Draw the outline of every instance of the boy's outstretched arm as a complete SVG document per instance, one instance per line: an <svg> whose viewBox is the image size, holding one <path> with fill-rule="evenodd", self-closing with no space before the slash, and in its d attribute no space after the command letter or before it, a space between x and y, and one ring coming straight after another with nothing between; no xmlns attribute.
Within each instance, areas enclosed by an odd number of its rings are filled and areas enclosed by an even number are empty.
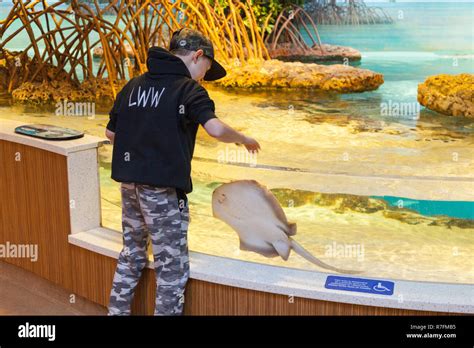
<svg viewBox="0 0 474 348"><path fill-rule="evenodd" d="M203 126L208 134L213 137L222 142L229 143L235 143L238 145L243 144L249 152L258 152L260 148L259 144L254 138L248 137L241 133L235 130L217 118L212 118L206 122Z"/></svg>

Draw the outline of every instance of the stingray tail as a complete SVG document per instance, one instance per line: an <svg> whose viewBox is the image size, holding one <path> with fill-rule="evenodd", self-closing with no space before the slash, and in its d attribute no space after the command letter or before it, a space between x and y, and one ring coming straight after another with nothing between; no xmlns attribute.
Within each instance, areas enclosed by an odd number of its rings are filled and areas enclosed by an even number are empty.
<svg viewBox="0 0 474 348"><path fill-rule="evenodd" d="M355 274L362 273L362 271L348 270L341 269L327 264L323 262L315 257L294 240L291 238L289 238L291 242L292 247L294 251L307 260L315 264L320 267L331 270L341 273L350 274Z"/></svg>

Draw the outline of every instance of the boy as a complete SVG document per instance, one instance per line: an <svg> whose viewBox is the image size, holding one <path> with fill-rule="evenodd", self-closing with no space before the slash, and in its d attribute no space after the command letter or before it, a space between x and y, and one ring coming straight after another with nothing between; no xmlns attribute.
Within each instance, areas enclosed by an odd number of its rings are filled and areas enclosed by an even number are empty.
<svg viewBox="0 0 474 348"><path fill-rule="evenodd" d="M214 58L213 46L209 39L196 30L184 28L172 34L169 51L159 47L149 48L147 62L148 72L130 80L118 94L110 115L110 120L107 125L106 135L114 146L112 161L112 179L121 182L123 239L124 246L119 256L110 297L109 315L130 315L130 308L136 286L147 261L147 245L149 236L152 244L157 285L155 315L181 315L183 311L184 291L189 275L189 263L187 237L189 214L186 194L192 192L191 164L198 127L202 125L208 134L221 142L243 144L249 152L258 152L260 146L257 141L234 130L214 116L215 107L206 90L198 83L201 79L212 81L226 76L225 70Z"/></svg>

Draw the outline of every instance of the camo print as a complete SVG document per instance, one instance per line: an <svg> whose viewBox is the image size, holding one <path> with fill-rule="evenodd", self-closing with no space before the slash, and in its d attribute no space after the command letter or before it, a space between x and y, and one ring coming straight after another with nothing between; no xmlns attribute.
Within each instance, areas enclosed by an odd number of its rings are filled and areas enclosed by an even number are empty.
<svg viewBox="0 0 474 348"><path fill-rule="evenodd" d="M157 285L155 315L181 315L183 311L185 286L189 277L189 260L187 238L187 233L189 222L189 209L185 193L180 193L174 188L163 188L131 183L121 183L122 205L123 248L120 254L110 297L109 315L130 315L133 296L136 287L147 261L147 250L150 239L154 258Z"/></svg>

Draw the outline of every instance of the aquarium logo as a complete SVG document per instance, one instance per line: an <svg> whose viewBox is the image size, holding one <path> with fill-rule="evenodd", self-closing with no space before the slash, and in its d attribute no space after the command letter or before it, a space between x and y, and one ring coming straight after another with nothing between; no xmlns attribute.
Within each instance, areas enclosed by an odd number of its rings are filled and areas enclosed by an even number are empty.
<svg viewBox="0 0 474 348"><path fill-rule="evenodd" d="M363 244L347 244L343 243L343 244L332 242L334 243L326 245L325 256L333 258L355 258L358 262L362 262L364 260L365 252Z"/></svg>
<svg viewBox="0 0 474 348"><path fill-rule="evenodd" d="M0 258L29 258L31 262L36 262L38 259L38 244L13 244L8 241L7 240L6 244L0 244Z"/></svg>
<svg viewBox="0 0 474 348"><path fill-rule="evenodd" d="M56 103L55 108L56 106L55 112L56 116L88 116L88 119L93 119L95 116L95 102L71 102L66 99L61 102Z"/></svg>
<svg viewBox="0 0 474 348"><path fill-rule="evenodd" d="M239 163L240 164L249 164L250 167L255 167L257 164L257 153L251 153L245 150L235 149L230 149L226 146L225 150L219 150L217 155L217 159L218 163L233 164Z"/></svg>
<svg viewBox="0 0 474 348"><path fill-rule="evenodd" d="M421 107L418 102L394 102L390 99L387 104L385 101L380 104L380 112L381 116L412 118L415 119L419 119L420 111Z"/></svg>

